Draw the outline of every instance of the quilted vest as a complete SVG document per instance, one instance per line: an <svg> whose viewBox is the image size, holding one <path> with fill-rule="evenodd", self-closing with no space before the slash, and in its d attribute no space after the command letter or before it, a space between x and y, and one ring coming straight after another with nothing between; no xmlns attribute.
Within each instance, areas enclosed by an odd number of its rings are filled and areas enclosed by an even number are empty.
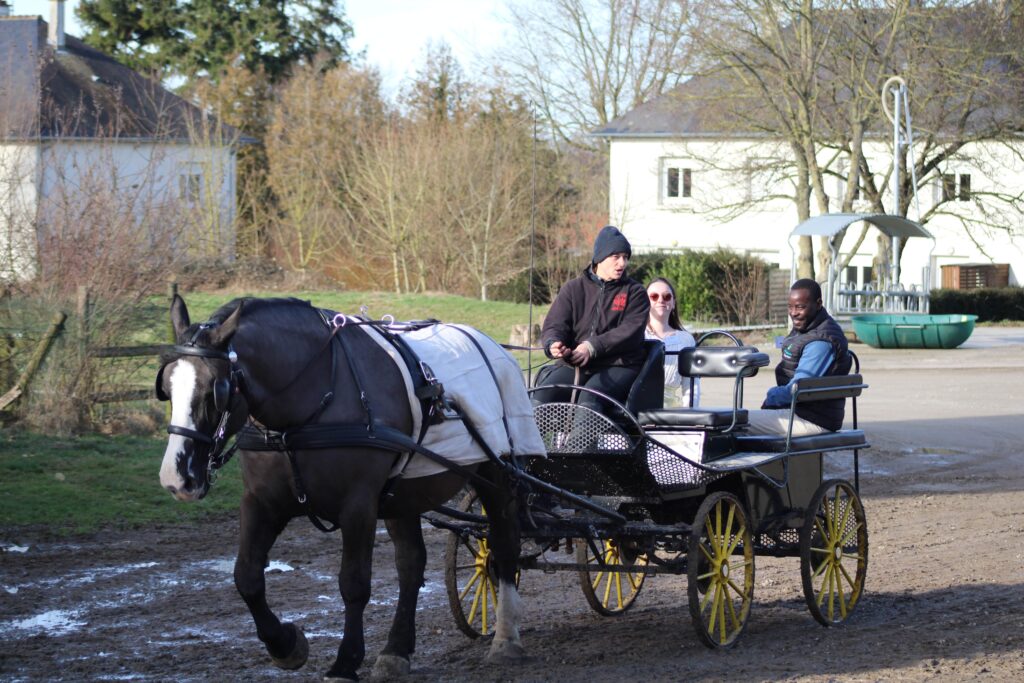
<svg viewBox="0 0 1024 683"><path fill-rule="evenodd" d="M776 381L778 386L786 385L791 381L797 368L805 346L812 341L827 341L832 347L834 359L831 367L826 371L825 376L848 375L852 365L852 358L848 352L848 342L838 323L822 308L811 322L806 331L801 333L794 330L784 339L782 349L782 360L775 369ZM836 431L842 428L845 412L845 399L829 399L805 403L797 403L796 408L797 416L831 431Z"/></svg>

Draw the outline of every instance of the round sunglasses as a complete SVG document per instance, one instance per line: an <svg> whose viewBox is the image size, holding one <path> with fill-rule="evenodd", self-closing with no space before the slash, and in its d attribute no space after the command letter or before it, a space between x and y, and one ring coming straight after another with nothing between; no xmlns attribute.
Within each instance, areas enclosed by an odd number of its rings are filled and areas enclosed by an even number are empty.
<svg viewBox="0 0 1024 683"><path fill-rule="evenodd" d="M648 295L651 301L656 302L660 300L667 302L671 301L673 298L673 294L670 292L665 292L664 294L660 294L657 292L650 292Z"/></svg>

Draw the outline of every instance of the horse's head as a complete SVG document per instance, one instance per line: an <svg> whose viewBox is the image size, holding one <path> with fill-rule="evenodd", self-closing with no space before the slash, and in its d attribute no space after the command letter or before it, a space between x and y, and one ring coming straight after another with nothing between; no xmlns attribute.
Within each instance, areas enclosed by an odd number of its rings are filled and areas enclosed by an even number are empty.
<svg viewBox="0 0 1024 683"><path fill-rule="evenodd" d="M160 483L180 500L196 500L205 496L210 486L210 475L223 461L223 451L228 438L243 426L248 414L248 408L240 389L241 374L236 364L237 358L231 347L231 339L237 330L242 308L241 303L221 322L191 324L185 302L176 295L171 305L171 317L177 343L166 357L156 377L156 395L160 400L171 400L171 420L168 428L169 438L160 472Z"/></svg>

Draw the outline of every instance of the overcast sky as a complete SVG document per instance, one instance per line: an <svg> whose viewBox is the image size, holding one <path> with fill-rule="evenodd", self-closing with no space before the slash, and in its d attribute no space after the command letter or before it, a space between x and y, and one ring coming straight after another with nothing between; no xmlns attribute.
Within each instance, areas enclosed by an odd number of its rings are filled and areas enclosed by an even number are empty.
<svg viewBox="0 0 1024 683"><path fill-rule="evenodd" d="M368 63L375 64L381 69L387 94L394 94L406 77L414 75L421 63L428 43L448 42L457 58L467 72L473 73L475 64L504 39L504 28L499 18L504 6L503 0L348 0L344 3L346 16L353 26L355 36L350 46L355 53L365 48ZM49 20L50 0L13 0L14 15L37 15ZM65 2L66 31L79 37L82 32L74 13L79 0L69 0Z"/></svg>

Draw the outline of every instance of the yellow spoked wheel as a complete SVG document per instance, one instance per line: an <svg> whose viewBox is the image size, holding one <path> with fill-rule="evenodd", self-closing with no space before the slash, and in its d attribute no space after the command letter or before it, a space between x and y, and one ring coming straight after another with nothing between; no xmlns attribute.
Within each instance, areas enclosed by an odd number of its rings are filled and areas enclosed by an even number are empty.
<svg viewBox="0 0 1024 683"><path fill-rule="evenodd" d="M701 505L693 522L687 559L689 608L693 624L700 640L710 648L730 647L736 642L747 622L753 597L754 583L754 554L747 514L739 500L732 494L716 492L708 496Z"/></svg>
<svg viewBox="0 0 1024 683"><path fill-rule="evenodd" d="M576 558L578 564L585 564L594 570L580 570L579 575L581 587L588 604L598 613L605 616L619 616L633 605L644 583L646 575L642 570L648 563L647 556L632 549L630 542L621 542L616 539L594 540L592 544L583 539L576 539ZM597 548L604 565L600 564L591 545Z"/></svg>
<svg viewBox="0 0 1024 683"><path fill-rule="evenodd" d="M470 536L462 537L454 532L449 535L445 556L445 582L450 608L458 628L469 637L475 638L493 633L497 618L498 581L487 539ZM457 509L486 517L486 512L474 491L469 491L460 502ZM519 575L518 571L515 580L518 587Z"/></svg>
<svg viewBox="0 0 1024 683"><path fill-rule="evenodd" d="M848 618L863 592L868 556L868 538L865 514L859 497L851 484L844 480L828 480L820 485L811 500L800 537L801 575L806 603L815 619L826 626L842 623Z"/></svg>

